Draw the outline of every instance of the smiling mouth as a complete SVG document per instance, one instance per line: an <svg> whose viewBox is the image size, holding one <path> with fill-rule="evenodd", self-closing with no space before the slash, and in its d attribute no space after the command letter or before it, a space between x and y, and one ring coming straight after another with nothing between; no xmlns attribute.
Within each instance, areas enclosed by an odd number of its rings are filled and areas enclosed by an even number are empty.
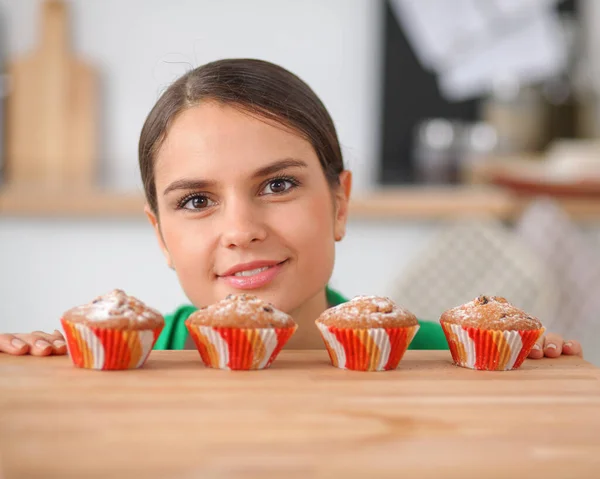
<svg viewBox="0 0 600 479"><path fill-rule="evenodd" d="M225 274L217 277L233 288L246 290L262 288L268 285L279 275L283 266L290 260L288 259L281 262L269 264L260 264L260 262L255 262L259 264L248 263L248 269L241 269L240 271L238 267L233 268Z"/></svg>
<svg viewBox="0 0 600 479"><path fill-rule="evenodd" d="M250 270L242 271L234 273L233 276L240 277L247 277L255 275L267 270L274 266L266 266L264 267L258 268Z"/></svg>
<svg viewBox="0 0 600 479"><path fill-rule="evenodd" d="M269 270L270 269L281 266L286 263L288 259L280 262L254 268L242 270L231 273L227 273L227 272L223 274L218 276L222 278L233 277L252 277Z"/></svg>

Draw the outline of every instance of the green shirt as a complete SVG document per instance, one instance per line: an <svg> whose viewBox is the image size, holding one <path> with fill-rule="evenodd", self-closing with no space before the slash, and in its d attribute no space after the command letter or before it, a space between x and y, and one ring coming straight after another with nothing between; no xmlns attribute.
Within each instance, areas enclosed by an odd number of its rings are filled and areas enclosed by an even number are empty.
<svg viewBox="0 0 600 479"><path fill-rule="evenodd" d="M165 326L154 347L157 350L183 350L188 336L188 332L184 322L197 308L191 305L184 305L175 310L173 314L165 316ZM438 323L419 320L420 328L408 349L419 350L448 350L448 345L445 336L441 327ZM326 290L328 305L335 306L349 301L334 290L327 288Z"/></svg>

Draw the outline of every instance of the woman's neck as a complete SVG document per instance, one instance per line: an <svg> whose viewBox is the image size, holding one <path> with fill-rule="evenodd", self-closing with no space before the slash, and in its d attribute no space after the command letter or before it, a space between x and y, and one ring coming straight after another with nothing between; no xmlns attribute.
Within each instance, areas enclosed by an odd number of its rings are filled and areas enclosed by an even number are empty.
<svg viewBox="0 0 600 479"><path fill-rule="evenodd" d="M323 341L315 323L315 321L320 315L324 311L329 307L327 300L326 291L323 290L305 303L301 307L290 313L298 325L298 329L286 345L286 349L323 349L324 345Z"/></svg>

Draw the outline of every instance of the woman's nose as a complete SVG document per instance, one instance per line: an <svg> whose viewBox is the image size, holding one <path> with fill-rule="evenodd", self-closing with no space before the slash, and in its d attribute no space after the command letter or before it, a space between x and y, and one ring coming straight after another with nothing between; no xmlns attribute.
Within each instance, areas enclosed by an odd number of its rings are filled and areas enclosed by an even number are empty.
<svg viewBox="0 0 600 479"><path fill-rule="evenodd" d="M263 241L267 235L267 231L262 220L261 213L259 207L240 201L235 201L227 205L223 211L223 217L221 239L222 246L229 248L239 247L244 249L253 243Z"/></svg>

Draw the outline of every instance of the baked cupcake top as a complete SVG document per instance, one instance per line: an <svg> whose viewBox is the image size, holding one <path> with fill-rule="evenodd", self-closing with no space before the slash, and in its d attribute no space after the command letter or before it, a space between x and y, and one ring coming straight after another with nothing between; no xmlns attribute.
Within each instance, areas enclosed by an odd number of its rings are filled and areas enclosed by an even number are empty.
<svg viewBox="0 0 600 479"><path fill-rule="evenodd" d="M441 316L440 321L448 323L457 324L462 326L492 330L536 330L542 328L542 324L540 320L528 314L511 304L504 297L490 296L484 296L482 295L472 301L444 312Z"/></svg>
<svg viewBox="0 0 600 479"><path fill-rule="evenodd" d="M149 307L139 300L118 289L116 289L106 294L98 297L89 303L71 309L64 313L63 318L74 323L85 323L94 327L110 329L131 329L135 330L148 329L153 329L164 325L164 318L159 312Z"/></svg>
<svg viewBox="0 0 600 479"><path fill-rule="evenodd" d="M295 327L296 323L291 316L277 309L271 304L249 294L240 294L236 295L229 295L224 299L216 303L198 310L190 315L187 321L193 325L203 326L252 329L257 328L280 328Z"/></svg>
<svg viewBox="0 0 600 479"><path fill-rule="evenodd" d="M351 328L355 329L376 328L390 328L414 326L418 325L418 321L414 314L398 306L390 299L386 297L376 296L358 296L349 301L328 309L322 313L316 321L318 323L339 328Z"/></svg>

